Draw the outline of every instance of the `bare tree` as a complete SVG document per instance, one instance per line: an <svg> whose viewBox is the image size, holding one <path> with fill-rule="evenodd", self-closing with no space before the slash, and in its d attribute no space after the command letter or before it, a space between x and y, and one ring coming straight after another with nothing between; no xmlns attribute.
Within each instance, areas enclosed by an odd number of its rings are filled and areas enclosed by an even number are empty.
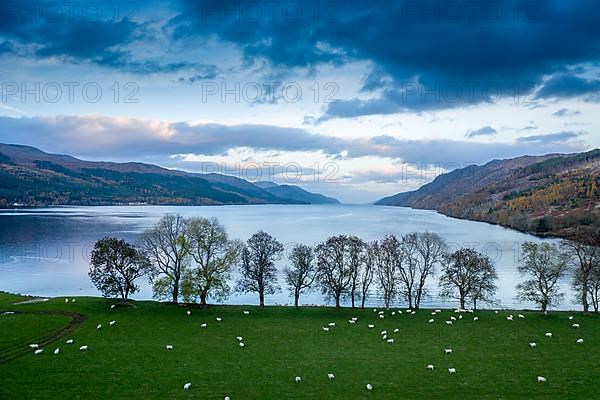
<svg viewBox="0 0 600 400"><path fill-rule="evenodd" d="M355 308L355 301L358 296L357 290L359 289L359 276L365 260L366 242L355 236L348 236L349 250L349 263L351 276L350 295L352 308Z"/></svg>
<svg viewBox="0 0 600 400"><path fill-rule="evenodd" d="M180 282L190 254L190 247L189 242L186 236L186 220L180 215L169 214L164 216L154 227L145 232L141 238L141 245L144 255L152 262L153 268L151 279L153 284L154 296L158 298L166 298L170 297L173 302L178 302L180 291Z"/></svg>
<svg viewBox="0 0 600 400"><path fill-rule="evenodd" d="M600 235L587 232L578 232L568 240L563 240L562 245L573 262L574 266L574 278L572 284L577 294L579 304L582 304L584 313L588 313L590 304L589 298L595 294L592 286L594 277L594 270L600 268Z"/></svg>
<svg viewBox="0 0 600 400"><path fill-rule="evenodd" d="M399 265L399 273L401 284L401 296L407 301L409 308L413 308L416 295L416 288L418 284L417 278L419 261L418 258L418 252L417 233L411 233L403 236L400 242L401 257L402 261Z"/></svg>
<svg viewBox="0 0 600 400"><path fill-rule="evenodd" d="M381 289L385 308L389 308L391 304L398 294L400 289L400 282L401 266L403 258L402 254L400 241L393 235L388 235L380 242L373 243L373 250L375 254L375 273L377 278L378 287Z"/></svg>
<svg viewBox="0 0 600 400"><path fill-rule="evenodd" d="M277 284L277 270L275 264L276 258L280 255L284 248L282 244L269 234L261 230L250 237L247 241L242 253L241 275L237 283L236 290L243 293L249 293L253 292L258 293L260 306L264 308L265 295L271 295L281 290Z"/></svg>
<svg viewBox="0 0 600 400"><path fill-rule="evenodd" d="M592 270L591 274L590 282L588 288L588 292L590 297L590 301L593 307L595 312L598 312L600 307L600 265L596 265L596 267Z"/></svg>
<svg viewBox="0 0 600 400"><path fill-rule="evenodd" d="M242 244L238 241L229 240L226 230L216 218L209 219L203 218L192 218L187 223L186 232L190 246L190 253L195 263L195 267L186 269L182 279L182 292L185 301L193 301L199 299L202 305L206 305L209 297L221 300L228 298L230 290L228 283L231 273L239 258L241 252Z"/></svg>
<svg viewBox="0 0 600 400"><path fill-rule="evenodd" d="M538 244L530 242L526 242L522 244L522 258L518 269L520 273L531 277L531 278L517 285L518 299L524 301L531 301L539 305L542 311L546 314L548 308L555 305L558 305L564 296L560 291L558 283L561 278L565 277L568 271L568 256L560 252L556 245L546 243Z"/></svg>
<svg viewBox="0 0 600 400"><path fill-rule="evenodd" d="M368 296L369 289L374 279L374 272L376 260L376 256L377 250L376 245L376 241L366 245L365 251L363 254L363 260L362 267L359 272L359 282L361 301L361 308L364 309L366 300Z"/></svg>
<svg viewBox="0 0 600 400"><path fill-rule="evenodd" d="M111 237L106 237L96 242L91 255L91 266L89 271L89 275L96 288L101 292L104 297L120 297L121 301L127 301L130 295L136 293L139 289L135 282L139 278L147 274L150 267L150 262L134 247L123 240Z"/></svg>
<svg viewBox="0 0 600 400"><path fill-rule="evenodd" d="M460 309L465 309L467 300L471 299L476 307L477 300L484 301L492 298L495 292L495 286L494 282L497 277L494 266L488 257L472 249L466 248L462 248L445 257L439 282L442 297L459 299Z"/></svg>
<svg viewBox="0 0 600 400"><path fill-rule="evenodd" d="M329 298L334 299L336 307L340 308L342 296L346 295L351 287L352 277L350 242L349 236L344 235L339 235L328 238L325 242L320 243L316 248L318 279L321 286L322 293Z"/></svg>
<svg viewBox="0 0 600 400"><path fill-rule="evenodd" d="M425 286L427 278L434 275L436 265L440 264L447 250L447 246L445 242L438 234L425 231L427 232L419 234L417 236L416 249L419 255L417 264L418 270L417 285L415 297L415 308L419 308L423 296L426 295L425 290Z"/></svg>
<svg viewBox="0 0 600 400"><path fill-rule="evenodd" d="M316 266L314 262L314 256L312 248L306 245L300 244L293 248L289 257L292 266L284 268L284 275L290 291L294 294L294 301L295 307L299 307L299 300L301 293L311 289L316 277Z"/></svg>

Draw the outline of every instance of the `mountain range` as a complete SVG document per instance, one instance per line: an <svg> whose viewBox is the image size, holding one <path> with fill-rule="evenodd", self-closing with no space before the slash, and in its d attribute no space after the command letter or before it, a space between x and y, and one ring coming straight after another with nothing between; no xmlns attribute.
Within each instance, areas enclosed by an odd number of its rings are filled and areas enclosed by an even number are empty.
<svg viewBox="0 0 600 400"><path fill-rule="evenodd" d="M297 186L273 184L264 189L265 183L255 184L233 176L217 174L200 174L168 169L145 163L90 162L66 155L50 154L34 147L11 144L0 144L0 207L68 205L110 205L133 204L173 205L277 204L323 204L340 203L335 199L309 192Z"/></svg>
<svg viewBox="0 0 600 400"><path fill-rule="evenodd" d="M398 194L376 201L376 205L400 206L435 210L449 216L493 223L542 236L568 237L577 229L600 230L600 150L596 149L588 152L573 154L553 154L541 156L526 156L505 160L495 160L483 165L473 165L443 174L417 190Z"/></svg>

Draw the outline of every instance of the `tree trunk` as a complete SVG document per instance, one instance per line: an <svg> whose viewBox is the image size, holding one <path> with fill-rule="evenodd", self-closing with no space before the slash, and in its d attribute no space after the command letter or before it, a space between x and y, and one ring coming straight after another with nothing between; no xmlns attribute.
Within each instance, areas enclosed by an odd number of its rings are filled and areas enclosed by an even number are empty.
<svg viewBox="0 0 600 400"><path fill-rule="evenodd" d="M465 300L464 296L461 296L460 299L460 309L465 309Z"/></svg>
<svg viewBox="0 0 600 400"><path fill-rule="evenodd" d="M588 293L588 288L587 279L585 279L583 283L582 290L582 298L583 312L588 314L589 310Z"/></svg>
<svg viewBox="0 0 600 400"><path fill-rule="evenodd" d="M265 292L261 291L259 293L259 303L260 307L264 307L264 293Z"/></svg>
<svg viewBox="0 0 600 400"><path fill-rule="evenodd" d="M361 308L364 309L365 307L365 305L366 295L363 295L361 301Z"/></svg>
<svg viewBox="0 0 600 400"><path fill-rule="evenodd" d="M354 309L355 307L355 294L353 291L351 295L352 308Z"/></svg>
<svg viewBox="0 0 600 400"><path fill-rule="evenodd" d="M340 304L340 295L336 295L336 299L335 297L336 303L336 308L340 308L341 307Z"/></svg>
<svg viewBox="0 0 600 400"><path fill-rule="evenodd" d="M295 307L298 308L299 306L299 300L300 294L297 290L295 293L294 299L295 301Z"/></svg>
<svg viewBox="0 0 600 400"><path fill-rule="evenodd" d="M174 303L178 303L179 289L179 283L177 280L174 282L172 295L173 301Z"/></svg>
<svg viewBox="0 0 600 400"><path fill-rule="evenodd" d="M206 306L207 304L207 293L203 292L200 295L200 301L202 306Z"/></svg>

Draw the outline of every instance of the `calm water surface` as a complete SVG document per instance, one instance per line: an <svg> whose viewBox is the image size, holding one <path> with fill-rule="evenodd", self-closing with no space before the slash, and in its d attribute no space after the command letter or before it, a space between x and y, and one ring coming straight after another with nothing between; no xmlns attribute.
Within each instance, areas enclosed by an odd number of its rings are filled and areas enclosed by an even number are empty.
<svg viewBox="0 0 600 400"><path fill-rule="evenodd" d="M538 238L515 231L488 224L450 218L432 211L365 205L266 205L262 206L186 207L67 207L27 210L0 210L0 290L41 296L98 295L88 278L89 254L96 240L107 235L116 236L134 242L141 232L150 227L165 213L179 213L186 217L196 216L217 217L226 227L231 237L245 240L260 228L274 236L289 249L296 243L316 244L331 235L342 233L358 235L366 240L378 239L389 233L400 235L411 232L428 230L439 234L453 247L468 246L486 254L495 261L499 276L498 298L502 307L527 307L531 305L516 303L514 286L521 279L516 269L518 261L520 244L526 240L540 242ZM443 302L437 297L436 278L429 281L430 297L425 304L430 306L455 305ZM239 304L256 304L257 295L233 295L227 302ZM284 304L292 301L285 290L281 293L267 298L269 304ZM301 302L309 304L326 304L320 293L316 292L304 296ZM134 297L149 300L152 296L148 283L143 281L141 292ZM561 308L577 308L571 302L573 297L564 283L567 298ZM378 305L378 299L372 295L369 305ZM285 265L285 258L278 263L281 270Z"/></svg>

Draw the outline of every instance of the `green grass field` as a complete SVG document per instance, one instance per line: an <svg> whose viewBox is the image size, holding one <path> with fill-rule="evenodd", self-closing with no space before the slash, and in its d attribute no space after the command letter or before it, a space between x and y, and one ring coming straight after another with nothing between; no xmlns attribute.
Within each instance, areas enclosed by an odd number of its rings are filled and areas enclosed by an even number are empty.
<svg viewBox="0 0 600 400"><path fill-rule="evenodd" d="M579 313L553 313L547 317L531 312L524 312L525 319L517 319L518 312L488 311L465 314L450 327L443 322L456 314L450 309L432 317L431 310L419 310L416 315L385 313L385 319L380 319L372 309L364 310L321 308L265 308L229 306L204 309L151 302L138 302L132 307L110 309L111 302L96 298L77 298L77 302L65 304L63 297L42 303L11 306L10 296L3 294L0 298L0 310L18 311L24 314L0 315L0 349L20 342L24 350L38 338L71 320L63 315L26 314L43 311L79 313L89 317L67 336L45 346L41 356L29 351L22 356L0 364L0 399L223 399L226 395L233 399L589 399L600 398L600 318ZM383 329L396 341L391 345L380 337ZM337 325L327 333L321 329L332 322ZM537 383L537 375L547 377L547 383ZM245 347L240 349L236 336L242 336ZM186 382L193 383L189 391L182 390ZM79 352L80 345L90 346L87 352ZM58 356L51 353L57 346L62 350ZM327 373L335 373L335 380L328 381ZM67 338L74 338L74 345L64 344ZM366 391L367 382L374 386L373 392ZM530 349L528 342L537 342L537 348ZM302 383L295 383L294 376L302 376ZM175 346L173 351L165 350L167 343ZM428 363L436 366L434 371L426 370ZM445 354L443 348L453 348L452 354ZM358 317L356 324L349 324L348 319ZM456 368L455 376L448 373L450 367ZM553 332L553 338L545 338L545 332ZM511 312L515 321L505 320ZM580 323L580 329L571 327L572 323ZM584 338L584 344L575 343L578 338Z"/></svg>

